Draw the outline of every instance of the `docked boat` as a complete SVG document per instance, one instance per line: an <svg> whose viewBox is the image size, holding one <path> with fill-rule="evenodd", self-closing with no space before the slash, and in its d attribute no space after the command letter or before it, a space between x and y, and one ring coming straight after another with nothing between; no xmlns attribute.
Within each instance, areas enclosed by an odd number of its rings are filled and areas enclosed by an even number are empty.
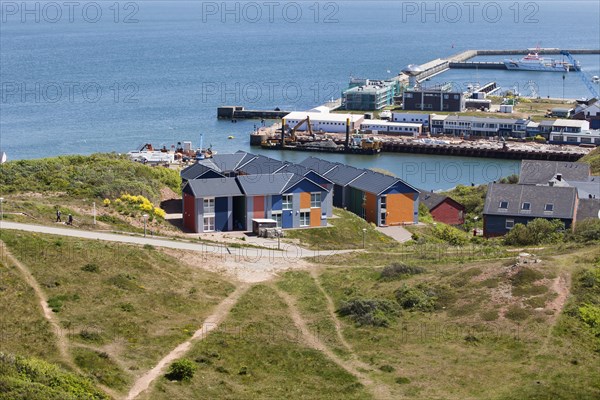
<svg viewBox="0 0 600 400"><path fill-rule="evenodd" d="M507 59L503 61L508 70L538 71L543 72L568 72L572 70L579 70L580 66L578 62L574 65L569 62L551 59L546 59L538 55L537 51L532 53L529 53L524 57L519 60Z"/></svg>

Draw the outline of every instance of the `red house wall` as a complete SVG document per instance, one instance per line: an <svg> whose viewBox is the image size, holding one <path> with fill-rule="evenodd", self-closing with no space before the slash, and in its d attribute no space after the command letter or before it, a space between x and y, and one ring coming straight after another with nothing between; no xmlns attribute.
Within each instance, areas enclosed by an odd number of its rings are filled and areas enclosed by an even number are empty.
<svg viewBox="0 0 600 400"><path fill-rule="evenodd" d="M461 213L462 209L457 207L452 203L446 200L430 211L434 220L440 222L451 225L460 225L464 223L464 212Z"/></svg>
<svg viewBox="0 0 600 400"><path fill-rule="evenodd" d="M196 216L197 218L195 207L195 198L187 193L183 193L183 204L184 202L183 219L184 227L192 231L192 232L196 232Z"/></svg>

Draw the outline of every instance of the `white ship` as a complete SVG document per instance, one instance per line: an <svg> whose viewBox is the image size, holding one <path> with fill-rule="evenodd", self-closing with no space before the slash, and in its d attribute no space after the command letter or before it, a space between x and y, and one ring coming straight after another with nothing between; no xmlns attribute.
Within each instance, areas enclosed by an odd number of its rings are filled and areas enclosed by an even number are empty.
<svg viewBox="0 0 600 400"><path fill-rule="evenodd" d="M538 71L561 72L568 72L571 70L579 70L579 63L573 65L567 62L551 59L546 59L539 56L537 52L530 53L520 60L507 59L503 61L508 70Z"/></svg>

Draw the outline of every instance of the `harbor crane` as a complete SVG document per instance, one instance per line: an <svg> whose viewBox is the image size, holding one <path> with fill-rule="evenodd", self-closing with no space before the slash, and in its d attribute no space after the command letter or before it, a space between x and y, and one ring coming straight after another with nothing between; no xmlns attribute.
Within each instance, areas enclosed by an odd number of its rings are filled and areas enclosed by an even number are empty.
<svg viewBox="0 0 600 400"><path fill-rule="evenodd" d="M581 69L583 68L577 68L576 71L578 72L581 79L592 95L595 98L600 100L600 97L597 89L594 84L592 79ZM565 56L569 61L573 65L577 65L577 61L573 57L568 51L561 51L561 54Z"/></svg>

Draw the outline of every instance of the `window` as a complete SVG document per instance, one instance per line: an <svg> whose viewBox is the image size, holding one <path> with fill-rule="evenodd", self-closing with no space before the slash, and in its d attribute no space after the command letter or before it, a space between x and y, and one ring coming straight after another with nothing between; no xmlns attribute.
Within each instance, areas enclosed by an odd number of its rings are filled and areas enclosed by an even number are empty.
<svg viewBox="0 0 600 400"><path fill-rule="evenodd" d="M387 204L387 196L383 195L385 196L381 196L380 204L380 208L383 210L387 208L386 206Z"/></svg>
<svg viewBox="0 0 600 400"><path fill-rule="evenodd" d="M545 203L544 211L547 212L553 212L554 208L554 205L549 203L547 203L546 205Z"/></svg>
<svg viewBox="0 0 600 400"><path fill-rule="evenodd" d="M282 226L282 213L278 212L280 213L273 213L272 215L272 219L276 221L276 226L277 228L281 228Z"/></svg>
<svg viewBox="0 0 600 400"><path fill-rule="evenodd" d="M203 213L206 214L214 214L215 212L215 199L213 198L205 198L203 201Z"/></svg>
<svg viewBox="0 0 600 400"><path fill-rule="evenodd" d="M213 216L206 216L208 217L204 217L203 227L203 231L206 232L210 232L215 230L215 217Z"/></svg>
<svg viewBox="0 0 600 400"><path fill-rule="evenodd" d="M305 227L310 225L310 213L308 212L300 212L300 225L301 227Z"/></svg>
<svg viewBox="0 0 600 400"><path fill-rule="evenodd" d="M285 210L292 210L293 208L293 195L289 194L282 196L282 209Z"/></svg>
<svg viewBox="0 0 600 400"><path fill-rule="evenodd" d="M504 210L508 209L508 203L509 205L508 201L501 201L499 205L499 209L504 209Z"/></svg>
<svg viewBox="0 0 600 400"><path fill-rule="evenodd" d="M507 219L505 223L505 225L506 229L512 229L514 226L514 219Z"/></svg>
<svg viewBox="0 0 600 400"><path fill-rule="evenodd" d="M311 208L320 208L321 206L321 193L311 193Z"/></svg>
<svg viewBox="0 0 600 400"><path fill-rule="evenodd" d="M530 211L531 209L531 204L528 202L523 202L522 205L521 209L524 211Z"/></svg>

